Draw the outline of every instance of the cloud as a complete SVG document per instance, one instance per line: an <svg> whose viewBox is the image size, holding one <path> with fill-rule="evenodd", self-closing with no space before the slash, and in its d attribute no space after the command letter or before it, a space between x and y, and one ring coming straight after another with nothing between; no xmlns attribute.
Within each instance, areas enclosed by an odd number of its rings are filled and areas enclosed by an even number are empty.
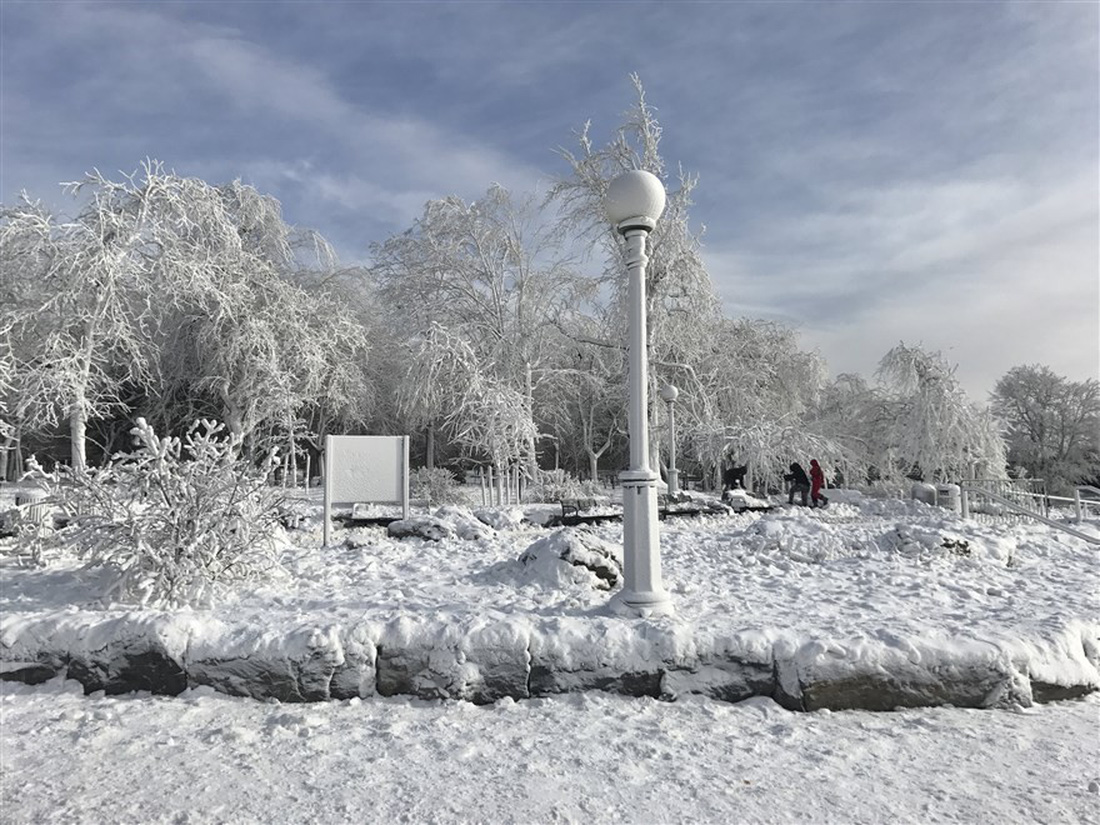
<svg viewBox="0 0 1100 825"><path fill-rule="evenodd" d="M956 358L971 394L983 398L995 378L1018 363L1045 363L1077 380L1097 376L1098 310L1100 304L1097 172L1095 167L1037 190L1013 181L958 181L858 193L845 199L845 205L775 227L771 234L747 250L706 251L705 259L729 312L782 319L799 327L807 344L821 348L835 372L871 372L878 359L899 340L922 343ZM793 240L775 253L767 247L785 236Z"/></svg>

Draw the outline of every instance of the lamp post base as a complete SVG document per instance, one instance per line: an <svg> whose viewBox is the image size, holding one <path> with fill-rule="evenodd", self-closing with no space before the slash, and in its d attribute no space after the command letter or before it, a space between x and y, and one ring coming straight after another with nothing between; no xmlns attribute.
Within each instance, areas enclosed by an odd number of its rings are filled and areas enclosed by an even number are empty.
<svg viewBox="0 0 1100 825"><path fill-rule="evenodd" d="M614 615L629 618L647 618L657 616L669 616L674 615L675 611L669 594L664 591L649 591L643 592L629 591L624 589L615 594L610 600L608 604L609 609Z"/></svg>
<svg viewBox="0 0 1100 825"><path fill-rule="evenodd" d="M620 613L628 612L634 615L666 615L672 612L671 600L662 583L658 538L657 487L659 476L648 468L624 471L620 476L622 488L624 516L624 588L612 599L612 608Z"/></svg>

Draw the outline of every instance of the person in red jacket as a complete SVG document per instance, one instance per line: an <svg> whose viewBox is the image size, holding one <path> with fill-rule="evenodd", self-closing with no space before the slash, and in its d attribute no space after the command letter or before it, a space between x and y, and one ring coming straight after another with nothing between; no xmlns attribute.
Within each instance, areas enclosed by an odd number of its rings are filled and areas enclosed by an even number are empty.
<svg viewBox="0 0 1100 825"><path fill-rule="evenodd" d="M812 507L820 506L824 507L828 502L827 498L820 492L825 483L824 474L817 460L811 460L811 470L810 474L811 486L811 493Z"/></svg>

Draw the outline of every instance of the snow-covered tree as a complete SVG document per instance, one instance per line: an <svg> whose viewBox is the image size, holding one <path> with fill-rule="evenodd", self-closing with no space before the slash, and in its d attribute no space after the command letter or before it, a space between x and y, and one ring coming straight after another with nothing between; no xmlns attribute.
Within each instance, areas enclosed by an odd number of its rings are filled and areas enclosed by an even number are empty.
<svg viewBox="0 0 1100 825"><path fill-rule="evenodd" d="M916 472L926 481L956 481L972 477L976 467L981 467L988 477L1003 478L1005 474L1005 444L999 426L990 413L971 404L955 375L955 371L938 352L927 352L918 346L912 347L900 343L883 357L876 374L884 384L889 413L884 440L885 452L880 457L878 467L884 478L902 478Z"/></svg>
<svg viewBox="0 0 1100 825"><path fill-rule="evenodd" d="M118 388L125 382L142 382L150 377L156 356L151 335L156 325L155 296L151 272L163 251L141 221L163 190L154 187L145 198L130 199L125 186L99 186L77 220L59 223L41 204L25 198L0 216L0 276L3 293L13 299L0 306L0 327L7 330L9 355L15 360L8 405L16 430L23 432L51 427L67 418L70 427L71 459L74 468L83 469L86 459L86 430L89 417L105 414L119 404Z"/></svg>
<svg viewBox="0 0 1100 825"><path fill-rule="evenodd" d="M605 220L604 201L610 181L625 171L641 168L658 176L668 189L665 211L647 240L646 296L647 300L648 350L650 362L650 428L656 427L659 415L656 389L661 382L692 371L708 346L712 327L719 317L719 303L701 258L699 236L690 226L691 195L698 179L679 170L674 187L669 188L669 175L659 149L662 131L652 107L647 103L640 79L633 75L637 99L608 144L597 149L589 135L589 123L579 133L580 152L559 150L571 173L552 187L546 200L560 215L559 231L602 249L605 260L600 292L609 298L608 346L623 346L628 331L623 237ZM651 465L657 467L658 439L651 439Z"/></svg>
<svg viewBox="0 0 1100 825"><path fill-rule="evenodd" d="M848 461L842 448L828 434L808 424L807 415L824 381L824 365L819 355L800 350L796 330L775 322L749 319L721 320L712 327L711 343L692 371L685 371L678 385L683 391L678 402L681 412L677 419L695 423L687 429L687 446L701 464L717 477L725 461L748 465L756 481L777 484L791 461L816 458L829 469L839 469Z"/></svg>
<svg viewBox="0 0 1100 825"><path fill-rule="evenodd" d="M593 345L578 342L566 349L555 373L555 381L547 388L558 403L544 405L546 409L554 411L551 426L559 440L559 450L566 444L574 453L581 452L587 465L587 477L596 482L599 476L599 462L617 443L623 444L626 431L626 373L625 352L622 348ZM576 340L585 336L575 335Z"/></svg>
<svg viewBox="0 0 1100 825"><path fill-rule="evenodd" d="M1088 483L1100 476L1100 384L1094 379L1075 383L1042 365L1022 365L1010 369L997 383L992 395L993 412L1006 424L1010 463L1026 470L1030 476L1045 479L1051 492L1068 492L1075 484Z"/></svg>
<svg viewBox="0 0 1100 825"><path fill-rule="evenodd" d="M303 266L328 266L331 252L318 236L297 231L282 220L278 202L237 181L220 187L165 171L159 163L147 160L139 171L116 183L96 171L66 187L84 203L76 219L62 223L29 199L4 211L0 225L1 291L13 299L0 306L0 328L15 369L6 400L14 433L46 430L67 417L71 432L71 460L75 469L85 466L87 423L134 405L172 431L201 415L223 419L237 435L247 436L260 425L293 433L302 408L322 404L347 406L363 390L360 367L367 348L363 328L324 289L299 286Z"/></svg>
<svg viewBox="0 0 1100 825"><path fill-rule="evenodd" d="M505 189L493 185L482 199L469 204L454 196L429 202L413 229L373 247L373 271L379 285L379 298L413 338L423 338L434 324L467 341L475 354L482 375L496 387L514 389L524 400L531 425L523 428L532 438L525 452L528 473L535 474L536 399L559 335L552 321L576 300L581 285L555 246L556 239L538 224L539 215L532 202L517 202ZM420 403L415 421L418 426L433 426L437 412L432 403ZM425 395L420 402L432 401Z"/></svg>

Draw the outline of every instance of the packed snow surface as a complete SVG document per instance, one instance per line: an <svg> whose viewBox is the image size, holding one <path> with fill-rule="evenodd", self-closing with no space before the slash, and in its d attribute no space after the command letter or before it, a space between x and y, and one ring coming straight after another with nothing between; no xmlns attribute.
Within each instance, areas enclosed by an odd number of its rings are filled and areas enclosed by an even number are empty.
<svg viewBox="0 0 1100 825"><path fill-rule="evenodd" d="M739 823L1063 823L1100 822L1100 702L1094 698L1017 710L914 709L892 713L846 712L792 713L761 697L734 704L694 697L671 703L594 692L489 705L396 698L286 705L225 696L203 687L177 697L84 695L79 684L57 680L36 688L6 683L0 688L3 822L13 825L135 823L408 823Z"/></svg>

